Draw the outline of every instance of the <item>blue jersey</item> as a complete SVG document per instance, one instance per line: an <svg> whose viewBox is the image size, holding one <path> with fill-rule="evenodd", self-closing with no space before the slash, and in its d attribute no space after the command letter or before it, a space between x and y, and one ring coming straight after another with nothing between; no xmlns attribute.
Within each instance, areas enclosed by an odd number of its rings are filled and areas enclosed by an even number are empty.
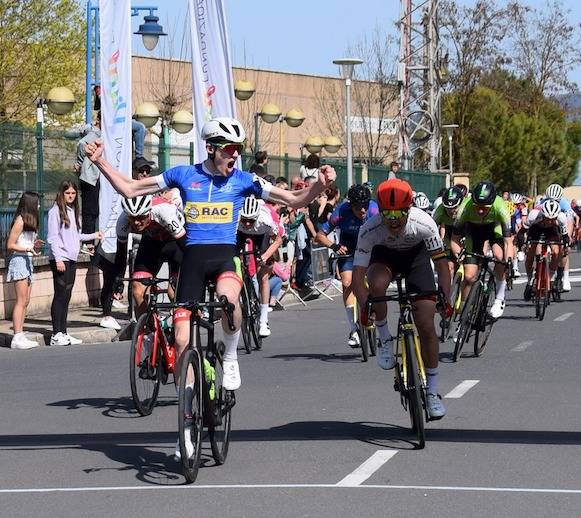
<svg viewBox="0 0 581 518"><path fill-rule="evenodd" d="M172 188L178 188L183 202L186 234L186 245L199 244L236 244L236 237L239 215L246 196L253 195L259 198L267 199L272 186L255 175L235 169L230 176L213 175L201 163L194 166L179 166L172 168L157 176L158 185L161 189Z"/></svg>
<svg viewBox="0 0 581 518"><path fill-rule="evenodd" d="M328 221L322 225L321 230L327 235L336 228L340 229L340 235L339 242L347 248L350 253L354 252L356 247L359 230L362 225L372 217L379 213L379 209L375 201L370 201L368 209L363 220L361 220L354 214L348 201L344 201L335 208Z"/></svg>

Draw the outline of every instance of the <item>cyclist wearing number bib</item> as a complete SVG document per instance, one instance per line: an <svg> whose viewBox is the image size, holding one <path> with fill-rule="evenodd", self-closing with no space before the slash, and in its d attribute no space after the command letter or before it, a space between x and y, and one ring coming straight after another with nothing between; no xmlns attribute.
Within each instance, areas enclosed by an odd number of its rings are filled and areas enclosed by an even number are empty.
<svg viewBox="0 0 581 518"><path fill-rule="evenodd" d="M347 199L335 208L328 221L324 223L316 236L316 240L324 246L332 249L339 257L337 266L339 270L343 291L343 299L349 327L348 345L353 348L357 348L360 343L354 316L354 309L355 299L351 287L352 282L353 256L355 252L359 230L364 223L379 213L377 203L371 200L371 191L366 185L354 185L349 188ZM332 241L326 236L336 229L340 232L338 245ZM341 255L350 255L346 258L341 258Z"/></svg>
<svg viewBox="0 0 581 518"><path fill-rule="evenodd" d="M453 253L459 256L461 249L460 238L465 237L465 249L468 254L475 253L483 255L485 242L488 241L494 257L498 260L506 260L510 255L511 250L510 243L510 219L505 200L496 195L496 187L490 182L484 181L478 183L472 192L471 198L464 204L454 224L451 243ZM500 318L504 312L506 283L505 276L505 267L501 264L495 264L494 273L496 284L496 298L490 310L490 315L494 318ZM478 258L467 256L464 261L464 283L462 299L466 300L471 287L478 275Z"/></svg>
<svg viewBox="0 0 581 518"><path fill-rule="evenodd" d="M132 198L123 198L121 204L124 210L118 220L116 230L118 242L127 243L129 232L141 234L141 239L134 262L133 279L150 278L157 275L163 263L167 261L169 265L169 272L171 277L177 277L182 261L185 237L184 218L178 207L162 197L154 197L148 195ZM145 310L144 301L147 287L140 282L134 281L132 285L132 292L136 307L136 316L141 315ZM169 289L170 295L173 299L173 290Z"/></svg>
<svg viewBox="0 0 581 518"><path fill-rule="evenodd" d="M241 313L239 299L242 282L235 262L236 252L236 234L240 210L246 197L251 195L295 208L303 207L313 200L335 180L336 174L333 168L327 165L320 168L318 181L309 187L300 191L286 191L268 184L256 176L238 169L235 164L244 148L245 134L241 124L235 119L225 117L208 120L202 128L201 137L206 143L208 157L204 162L191 166L180 166L172 168L159 175L136 180L127 177L112 167L103 156L103 143L99 139L86 146L87 155L95 164L116 190L126 197L133 197L152 193L169 188L178 188L183 202L185 218L186 243L178 286L177 301L203 301L205 283L213 280L216 284L216 292L218 296L224 295L234 306L234 333L230 330L225 313L222 320L224 331L225 352L223 358L224 377L223 385L226 390L236 390L241 384L237 356L237 347L240 336ZM178 356L177 373L183 353L188 346L190 331L188 311L176 311L174 317L175 340Z"/></svg>
<svg viewBox="0 0 581 518"><path fill-rule="evenodd" d="M389 179L378 186L377 197L380 213L369 220L360 228L353 268L353 290L362 309L361 320L363 325L367 325L366 303L369 296L383 296L394 277L398 273L404 276L408 293L430 292L436 289L430 258L433 262L438 275L438 284L446 299L446 315L451 315L452 309L449 303L450 275L446 261L446 254L437 226L430 216L412 205L412 189L408 183L399 179ZM438 395L438 377L439 343L434 324L436 297L417 297L414 302L413 316L418 331L427 377L427 409L431 419L439 419L445 415L445 409ZM392 369L395 365L393 338L387 325L387 305L383 303L374 305L375 322L381 345L378 349L378 365L384 369ZM367 276L368 287L364 284Z"/></svg>

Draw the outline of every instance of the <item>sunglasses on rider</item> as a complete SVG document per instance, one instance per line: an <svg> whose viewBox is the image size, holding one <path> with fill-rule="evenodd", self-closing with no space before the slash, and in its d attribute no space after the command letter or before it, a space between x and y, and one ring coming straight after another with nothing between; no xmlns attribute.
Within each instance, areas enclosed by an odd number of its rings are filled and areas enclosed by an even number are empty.
<svg viewBox="0 0 581 518"><path fill-rule="evenodd" d="M240 222L244 225L249 225L247 226L253 225L256 221L256 219L242 218L241 217Z"/></svg>
<svg viewBox="0 0 581 518"><path fill-rule="evenodd" d="M233 155L237 151L239 155L244 151L244 144L240 143L240 144L229 143L217 144L213 143L210 145L216 149L220 149L229 155Z"/></svg>
<svg viewBox="0 0 581 518"><path fill-rule="evenodd" d="M356 211L362 210L363 209L368 210L369 206L369 202L364 202L366 203L353 203L352 206Z"/></svg>
<svg viewBox="0 0 581 518"><path fill-rule="evenodd" d="M382 210L381 213L384 218L390 220L394 220L403 218L408 216L409 212L409 210L399 209L395 209L393 210Z"/></svg>

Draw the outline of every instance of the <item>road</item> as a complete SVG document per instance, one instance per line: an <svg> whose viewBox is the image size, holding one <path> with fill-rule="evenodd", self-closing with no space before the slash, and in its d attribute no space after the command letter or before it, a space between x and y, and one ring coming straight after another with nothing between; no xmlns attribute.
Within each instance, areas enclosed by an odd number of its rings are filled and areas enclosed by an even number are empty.
<svg viewBox="0 0 581 518"><path fill-rule="evenodd" d="M157 517L161 516L304 517L400 516L553 517L581 515L580 326L581 269L573 269L574 288L561 303L550 305L544 322L534 321L532 305L522 302L522 283L511 292L505 315L496 325L483 358L464 357L456 364L450 363L451 343L442 345L441 390L449 414L442 420L428 425L426 449L415 451L408 435L409 420L393 390L392 374L380 370L373 360L364 365L346 345L345 315L339 301L315 301L307 309L297 307L271 314L272 335L262 351L247 356L240 350L243 384L233 416L233 432L227 464L215 467L207 443L203 453L204 463L195 485L186 485L173 458L177 409L174 386L163 386L158 406L150 417L139 417L132 408L128 378L129 343L100 344L19 352L1 348L0 517ZM581 266L580 255L574 257L573 266Z"/></svg>

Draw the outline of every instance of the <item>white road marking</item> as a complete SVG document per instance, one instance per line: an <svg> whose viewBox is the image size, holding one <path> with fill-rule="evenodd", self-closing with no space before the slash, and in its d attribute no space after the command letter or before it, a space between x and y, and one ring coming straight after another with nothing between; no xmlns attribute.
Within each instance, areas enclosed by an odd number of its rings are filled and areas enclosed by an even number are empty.
<svg viewBox="0 0 581 518"><path fill-rule="evenodd" d="M480 380L465 380L443 397L448 398L460 398L469 390L477 384L478 384Z"/></svg>
<svg viewBox="0 0 581 518"><path fill-rule="evenodd" d="M523 341L511 349L512 352L521 352L525 350L531 345L533 344L533 341Z"/></svg>
<svg viewBox="0 0 581 518"><path fill-rule="evenodd" d="M233 489L237 490L244 489L302 489L325 488L342 490L351 489L367 490L372 489L386 490L390 489L397 490L446 491L491 492L528 493L569 494L581 494L581 489L538 488L459 486L432 486L410 485L362 485L345 487L334 484L269 484L195 485L182 485L173 486L161 485L105 487L36 488L22 489L0 489L0 494L60 493L81 492L135 491L158 491L173 490L188 491L218 489L216 490Z"/></svg>
<svg viewBox="0 0 581 518"><path fill-rule="evenodd" d="M566 320L574 314L574 313L570 312L572 313L565 313L554 319L554 321L559 322L565 321Z"/></svg>
<svg viewBox="0 0 581 518"><path fill-rule="evenodd" d="M517 285L520 284L524 284L528 281L527 280L526 276L523 276L523 277L513 280L513 284ZM572 276L569 278L570 282L581 282L581 276Z"/></svg>
<svg viewBox="0 0 581 518"><path fill-rule="evenodd" d="M399 450L378 450L368 459L355 470L337 483L337 486L355 487L361 484L370 477L384 464L396 454Z"/></svg>
<svg viewBox="0 0 581 518"><path fill-rule="evenodd" d="M570 267L569 272L581 272L581 268L571 268Z"/></svg>

